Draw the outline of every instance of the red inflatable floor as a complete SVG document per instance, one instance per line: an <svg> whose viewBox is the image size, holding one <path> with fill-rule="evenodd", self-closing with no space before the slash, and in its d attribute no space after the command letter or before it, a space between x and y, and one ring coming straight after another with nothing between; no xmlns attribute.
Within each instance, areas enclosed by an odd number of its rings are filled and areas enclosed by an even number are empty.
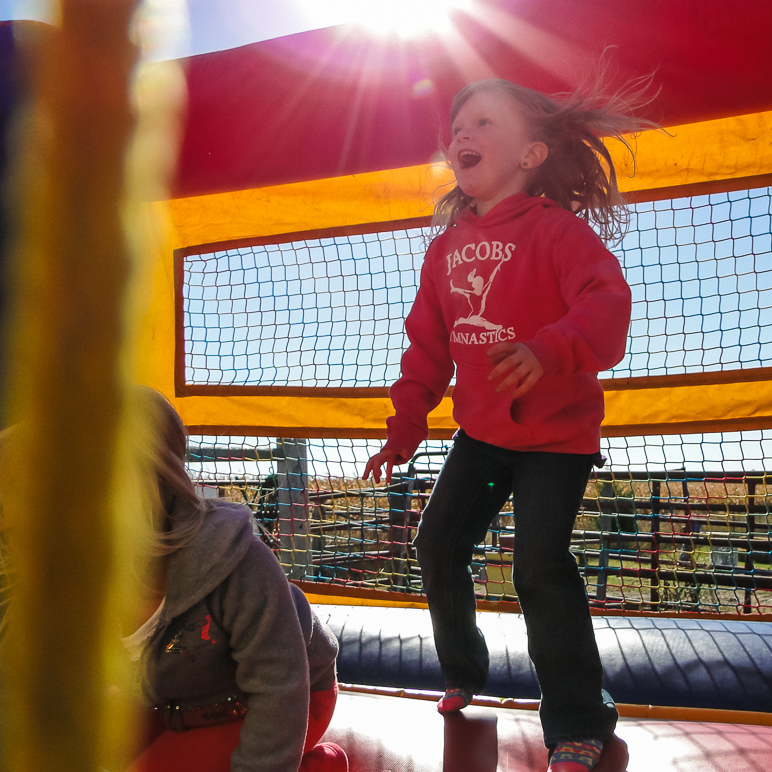
<svg viewBox="0 0 772 772"><path fill-rule="evenodd" d="M445 719L438 714L433 703L424 700L341 691L335 715L324 739L337 741L349 754L351 772L546 772L547 755L542 742L538 716L535 711L471 706L458 715ZM621 719L616 733L623 741L608 747L596 771L603 772L772 772L772 726L759 726L698 722ZM624 742L629 748L629 760L625 766Z"/></svg>

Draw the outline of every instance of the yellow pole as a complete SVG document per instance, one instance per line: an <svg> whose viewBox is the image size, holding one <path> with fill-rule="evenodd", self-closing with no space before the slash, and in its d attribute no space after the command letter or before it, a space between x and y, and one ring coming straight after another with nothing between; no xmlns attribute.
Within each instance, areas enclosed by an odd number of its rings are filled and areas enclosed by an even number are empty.
<svg viewBox="0 0 772 772"><path fill-rule="evenodd" d="M139 0L60 0L58 24L31 53L36 67L33 105L20 131L16 197L21 203L18 220L20 237L14 255L15 292L9 321L13 371L9 406L17 421L6 460L8 468L3 480L3 505L16 586L2 654L7 686L4 769L14 772L118 770L129 755L125 669L121 677L118 629L114 619L137 606L139 590L126 579L135 545L131 523L140 515L141 498L128 490L132 460L129 443L142 430L131 410L128 378L135 311L129 302L138 295L131 286L140 250L148 245L141 235L136 165L138 99L136 89L138 53L130 35ZM165 162L147 162L144 169L152 189ZM160 128L149 121L150 134Z"/></svg>

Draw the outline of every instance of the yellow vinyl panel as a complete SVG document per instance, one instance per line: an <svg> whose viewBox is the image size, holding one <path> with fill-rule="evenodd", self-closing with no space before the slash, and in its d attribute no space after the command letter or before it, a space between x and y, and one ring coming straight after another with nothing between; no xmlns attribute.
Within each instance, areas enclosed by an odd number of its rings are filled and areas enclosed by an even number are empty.
<svg viewBox="0 0 772 772"><path fill-rule="evenodd" d="M431 216L434 196L453 180L444 164L418 166L255 189L176 199L171 202L171 215L177 229L175 248L252 238L257 239L281 234ZM609 144L623 192L643 191L760 176L772 173L772 111L673 127L660 131L647 131L632 141L636 154L635 170L626 149L617 142Z"/></svg>
<svg viewBox="0 0 772 772"><path fill-rule="evenodd" d="M605 393L606 409L603 431L606 436L628 436L636 434L661 434L702 431L719 431L724 429L765 428L772 427L772 381L742 381L744 371L738 370L736 382L692 384L669 387L610 390Z"/></svg>
<svg viewBox="0 0 772 772"><path fill-rule="evenodd" d="M645 191L764 176L772 173L772 112L763 112L671 127L665 130L644 132L632 145L636 153L636 169L631 168L629 153L617 143L611 144L610 149L619 177L620 189L624 192Z"/></svg>
<svg viewBox="0 0 772 772"><path fill-rule="evenodd" d="M269 187L178 199L171 201L171 213L179 235L178 247L251 238L256 239L282 234L431 216L433 207L432 196L435 190L452 181L452 175L443 164L425 165Z"/></svg>
<svg viewBox="0 0 772 772"><path fill-rule="evenodd" d="M176 234L168 216L169 205L166 201L144 206L144 226L147 234L145 276L142 285L146 292L141 317L137 321L140 331L139 335L141 351L135 364L135 371L140 382L157 389L172 400L174 392L175 322L175 298L173 253L176 241Z"/></svg>
<svg viewBox="0 0 772 772"><path fill-rule="evenodd" d="M241 430L246 435L314 437L385 437L386 418L394 412L390 399L384 396L349 398L329 396L256 396L248 397L196 396L179 398L174 402L186 425L203 429L207 426L235 427L237 435ZM452 402L447 397L430 416L430 429L436 437L449 437L457 429L452 417Z"/></svg>
<svg viewBox="0 0 772 772"><path fill-rule="evenodd" d="M602 432L607 436L621 436L772 427L772 381L765 380L749 383L742 380L745 371L737 371L737 381L686 384L648 388L614 388L613 382L606 381L606 417ZM386 417L394 413L390 400L385 396L337 398L328 394L324 396L199 396L178 398L175 403L186 424L202 432L208 426L223 429L212 433L253 434L267 436L350 437L384 437ZM452 401L448 396L429 416L430 433L435 438L449 438L457 427L452 416Z"/></svg>

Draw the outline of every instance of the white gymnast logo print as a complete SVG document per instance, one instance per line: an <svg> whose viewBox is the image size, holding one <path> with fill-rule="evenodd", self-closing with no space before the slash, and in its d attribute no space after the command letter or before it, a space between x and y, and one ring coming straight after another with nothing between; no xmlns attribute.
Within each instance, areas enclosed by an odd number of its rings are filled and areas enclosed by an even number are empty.
<svg viewBox="0 0 772 772"><path fill-rule="evenodd" d="M498 272L503 264L511 259L515 246L511 243L505 244L496 241L467 244L461 249L447 255L448 275L450 276L452 269L460 265L476 263L466 275L467 286L456 286L451 278L450 291L465 297L469 306L469 313L456 319L453 326L466 325L482 328L488 331L500 333L504 327L485 318L485 312L488 294ZM488 261L497 262L487 280L478 273L479 264Z"/></svg>

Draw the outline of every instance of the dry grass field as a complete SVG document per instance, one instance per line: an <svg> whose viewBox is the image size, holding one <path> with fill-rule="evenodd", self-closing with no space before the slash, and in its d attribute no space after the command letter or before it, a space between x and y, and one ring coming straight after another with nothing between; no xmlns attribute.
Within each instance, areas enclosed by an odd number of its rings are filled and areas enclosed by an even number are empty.
<svg viewBox="0 0 772 772"><path fill-rule="evenodd" d="M772 587L755 587L770 581L770 541L772 537L772 478L754 480L636 479L593 480L588 486L584 506L577 519L572 549L585 573L590 599L597 608L676 612L772 615ZM420 572L410 545L431 485L418 485L406 492L354 478L328 476L309 478L302 510L309 538L315 580L345 586L421 592ZM511 579L511 548L507 546L514 533L511 505L507 504L479 549L473 567L481 600L516 601ZM269 530L277 534L283 507L277 505L275 488L263 488L257 479L251 483L235 482L221 486L218 495L250 504Z"/></svg>

